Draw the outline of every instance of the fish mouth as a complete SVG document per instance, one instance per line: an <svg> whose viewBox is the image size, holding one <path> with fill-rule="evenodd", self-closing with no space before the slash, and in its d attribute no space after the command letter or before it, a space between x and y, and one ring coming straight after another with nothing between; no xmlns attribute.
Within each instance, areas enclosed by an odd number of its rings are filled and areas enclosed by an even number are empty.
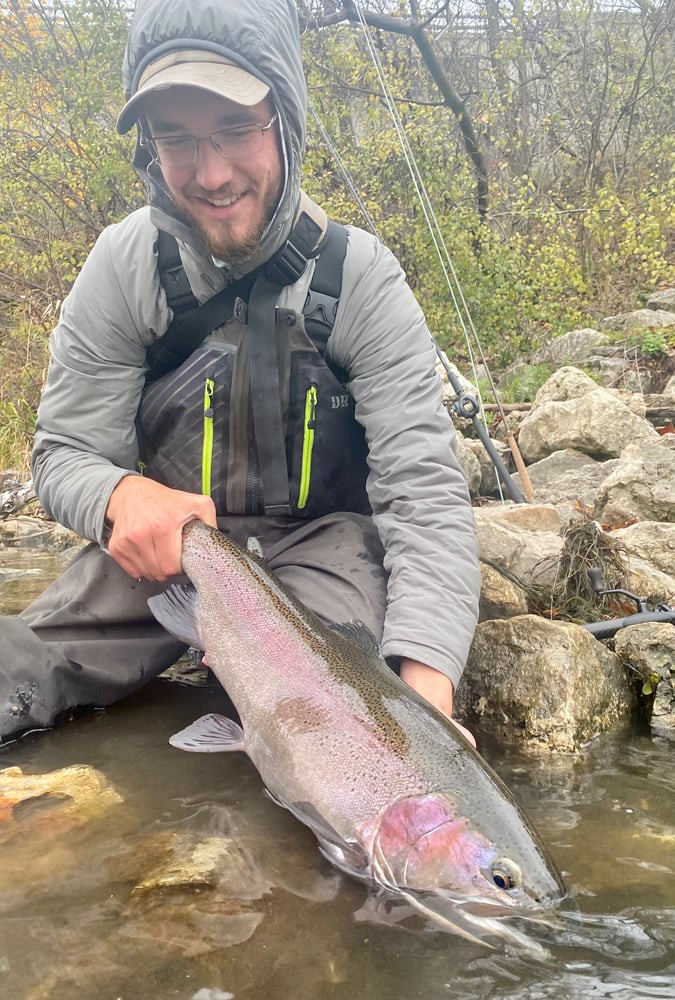
<svg viewBox="0 0 675 1000"><path fill-rule="evenodd" d="M494 950L498 944L537 960L546 961L550 956L549 950L513 923L514 916L529 924L542 924L549 928L555 925L550 912L520 889L512 894L492 895L470 895L444 888L422 890L393 882L391 869L378 844L372 863L372 873L382 895L388 897L389 923L399 923L412 915L421 918L428 928L456 935L476 945Z"/></svg>
<svg viewBox="0 0 675 1000"><path fill-rule="evenodd" d="M515 911L512 907L497 899L477 896L468 897L445 889L429 890L418 890L395 885L380 888L373 907L364 906L356 917L360 919L368 919L370 909L374 909L379 922L400 925L413 919L426 930L450 933L481 947L493 950L500 946L542 961L550 958L550 952L529 934L516 925L514 918L521 924L554 928L558 922L543 907L532 905L532 909Z"/></svg>

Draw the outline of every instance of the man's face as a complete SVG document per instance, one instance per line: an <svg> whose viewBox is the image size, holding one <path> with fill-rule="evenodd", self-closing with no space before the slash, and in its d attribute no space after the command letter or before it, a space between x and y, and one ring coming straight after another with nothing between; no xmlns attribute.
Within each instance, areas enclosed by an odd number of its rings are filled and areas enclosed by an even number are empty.
<svg viewBox="0 0 675 1000"><path fill-rule="evenodd" d="M159 165L167 187L175 203L191 221L214 257L234 265L245 262L254 253L278 203L282 187L282 167L278 133L275 125L263 133L260 150L251 155L230 159L224 158L209 141L199 143L196 162L187 168ZM243 106L208 92L188 87L176 86L149 95L144 107L150 134L154 136L190 136L204 138L220 130L254 122L265 126L274 114L270 98L252 107Z"/></svg>

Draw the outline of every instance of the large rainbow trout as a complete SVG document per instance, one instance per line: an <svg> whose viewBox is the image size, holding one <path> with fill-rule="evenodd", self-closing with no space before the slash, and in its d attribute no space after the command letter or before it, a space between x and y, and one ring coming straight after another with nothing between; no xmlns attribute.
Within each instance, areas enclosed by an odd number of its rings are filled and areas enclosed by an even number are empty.
<svg viewBox="0 0 675 1000"><path fill-rule="evenodd" d="M149 602L154 615L173 634L201 650L240 714L241 727L222 716L208 715L170 740L176 746L197 751L245 750L273 798L314 831L323 854L341 870L372 883L443 925L468 937L495 933L515 941L524 936L498 925L493 917L509 912L525 913L564 895L563 884L534 831L502 782L447 718L402 681L382 660L368 631L352 622L342 630L329 628L295 599L255 557L201 521L190 521L183 530L182 566L193 586L175 586Z"/></svg>

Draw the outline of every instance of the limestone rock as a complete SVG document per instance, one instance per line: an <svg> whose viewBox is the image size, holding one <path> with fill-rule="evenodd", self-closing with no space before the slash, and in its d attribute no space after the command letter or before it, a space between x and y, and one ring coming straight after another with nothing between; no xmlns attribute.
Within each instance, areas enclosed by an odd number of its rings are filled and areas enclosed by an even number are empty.
<svg viewBox="0 0 675 1000"><path fill-rule="evenodd" d="M524 530L534 532L549 532L558 533L561 528L560 516L554 505L542 503L526 504L517 504L513 502L505 502L481 508L481 518L505 523Z"/></svg>
<svg viewBox="0 0 675 1000"><path fill-rule="evenodd" d="M675 576L663 573L649 562L633 556L630 560L627 582L627 589L644 598L651 603L660 603L665 602L669 604L675 603Z"/></svg>
<svg viewBox="0 0 675 1000"><path fill-rule="evenodd" d="M523 742L534 750L575 752L596 734L607 729L625 717L634 704L634 696L618 657L581 627L570 623L551 622L530 614L503 620L488 621L478 625L472 646L466 671L456 691L456 709L459 717L479 731L487 732L504 742Z"/></svg>
<svg viewBox="0 0 675 1000"><path fill-rule="evenodd" d="M618 457L626 446L632 442L658 441L658 434L649 422L634 414L625 403L606 390L596 388L579 397L560 402L551 401L535 407L520 424L519 445L526 462L534 462L560 450L572 449L599 459Z"/></svg>
<svg viewBox="0 0 675 1000"><path fill-rule="evenodd" d="M643 393L643 400L646 408L661 409L665 411L670 410L674 418L675 416L675 375L673 375L660 393Z"/></svg>
<svg viewBox="0 0 675 1000"><path fill-rule="evenodd" d="M562 402L578 398L599 388L597 383L584 372L573 366L568 365L559 369L540 387L535 396L534 407L550 402Z"/></svg>
<svg viewBox="0 0 675 1000"><path fill-rule="evenodd" d="M660 329L675 325L675 313L664 309L656 309L646 308L605 318L600 323L601 331L625 331L639 329Z"/></svg>
<svg viewBox="0 0 675 1000"><path fill-rule="evenodd" d="M481 478L479 488L479 495L484 497L499 494L499 487L495 467L482 442L476 439L465 439L464 443L478 461L481 472ZM501 441L493 440L492 443L499 456L507 469L509 468L510 449Z"/></svg>
<svg viewBox="0 0 675 1000"><path fill-rule="evenodd" d="M461 434L457 434L457 457L466 478L470 494L473 496L479 495L482 476L481 467L478 459L473 452L468 446Z"/></svg>
<svg viewBox="0 0 675 1000"><path fill-rule="evenodd" d="M545 362L566 366L577 363L584 363L596 347L607 343L609 339L607 334L592 328L584 328L571 331L555 338L534 353L533 358L534 363Z"/></svg>
<svg viewBox="0 0 675 1000"><path fill-rule="evenodd" d="M601 388L625 404L632 412L641 417L645 417L646 407L644 399L640 392L628 387L622 379L623 387L613 388L599 386L597 381L588 375L586 371L569 365L556 370L539 389L534 399L534 408L548 402L563 402L578 398ZM623 372L627 364L634 364L635 360L626 360L627 345L609 345L597 347L597 354L605 358L617 360L617 355L621 360L621 371ZM590 366L587 359L585 369ZM636 348L631 349L636 352Z"/></svg>
<svg viewBox="0 0 675 1000"><path fill-rule="evenodd" d="M485 563L481 563L481 588L480 597L479 620L483 621L498 618L507 618L525 614L529 611L525 591L513 581L501 574L497 569Z"/></svg>
<svg viewBox="0 0 675 1000"><path fill-rule="evenodd" d="M562 545L561 536L550 531L529 530L514 526L503 520L486 514L479 508L475 514L480 553L483 560L488 560L497 570L513 577L523 584L528 584L536 573L538 582L543 584L552 582L555 563L559 556ZM548 566L549 570L542 570L542 566Z"/></svg>
<svg viewBox="0 0 675 1000"><path fill-rule="evenodd" d="M593 505L599 486L616 467L619 460L598 461L581 452L569 448L554 452L529 466L527 470L536 500L542 503L557 505L575 499L587 506ZM520 485L520 475L515 473L514 480Z"/></svg>
<svg viewBox="0 0 675 1000"><path fill-rule="evenodd" d="M587 358L584 364L586 371L592 372L602 386L627 390L633 394L641 394L649 391L652 384L652 376L639 356L631 358L630 353L635 355L639 353L634 347L631 353L619 347L608 353L603 353L599 348L597 354L591 355Z"/></svg>
<svg viewBox="0 0 675 1000"><path fill-rule="evenodd" d="M620 464L607 478L599 489L595 505L595 516L605 524L618 526L634 520L675 522L675 450L663 444L665 440L657 435L655 441L648 440L629 445L622 453Z"/></svg>
<svg viewBox="0 0 675 1000"><path fill-rule="evenodd" d="M653 293L647 301L646 305L649 310L669 311L675 313L675 288L667 288Z"/></svg>
<svg viewBox="0 0 675 1000"><path fill-rule="evenodd" d="M630 556L645 560L665 574L675 578L675 522L666 523L644 520L614 531L612 537L618 539L625 547Z"/></svg>
<svg viewBox="0 0 675 1000"><path fill-rule="evenodd" d="M439 359L436 364L436 371L440 378L442 383L443 393L443 402L446 406L454 402L457 398L457 394L450 383L445 365L449 367L460 387L461 391L476 398L478 394L476 388L471 381L464 377L455 364L450 361L444 353L443 355L445 364Z"/></svg>
<svg viewBox="0 0 675 1000"><path fill-rule="evenodd" d="M655 690L651 702L651 722L654 730L675 738L675 625L666 623L644 623L626 628L617 633L614 642L615 651L620 660L639 680Z"/></svg>

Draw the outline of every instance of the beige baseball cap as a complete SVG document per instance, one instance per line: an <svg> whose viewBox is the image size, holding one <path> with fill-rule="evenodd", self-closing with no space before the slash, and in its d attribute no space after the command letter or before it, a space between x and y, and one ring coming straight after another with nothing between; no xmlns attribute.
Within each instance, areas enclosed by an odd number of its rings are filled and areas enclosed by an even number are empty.
<svg viewBox="0 0 675 1000"><path fill-rule="evenodd" d="M176 85L189 86L209 91L242 105L253 106L263 100L269 92L269 88L265 83L224 57L207 50L195 49L180 49L163 56L150 63L142 73L135 93L121 110L117 122L117 131L121 134L128 132L139 116L144 99L149 93Z"/></svg>

